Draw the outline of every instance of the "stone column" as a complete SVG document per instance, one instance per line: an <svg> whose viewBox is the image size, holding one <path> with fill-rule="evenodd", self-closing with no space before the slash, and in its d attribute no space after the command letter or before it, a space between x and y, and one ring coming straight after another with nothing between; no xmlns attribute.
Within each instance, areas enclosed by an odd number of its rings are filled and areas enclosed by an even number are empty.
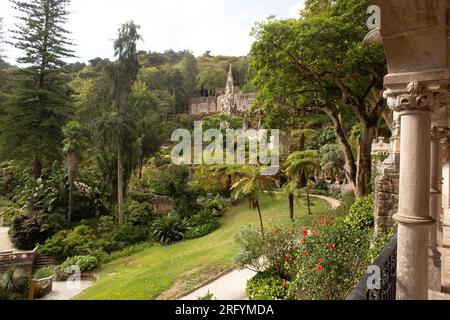
<svg viewBox="0 0 450 320"><path fill-rule="evenodd" d="M431 159L430 182L430 216L437 222L429 227L429 263L428 265L429 289L439 292L441 289L441 255L438 249L439 245L438 240L438 226L439 224L442 205L442 193L441 189L442 181L442 170L443 170L441 154L441 141L447 132L445 128L433 125L431 132Z"/></svg>
<svg viewBox="0 0 450 320"><path fill-rule="evenodd" d="M447 93L447 83L443 81L426 81L422 82L414 81L407 84L392 84L385 86L389 89L383 94L388 100L388 104L395 112L400 112L401 120L401 143L399 201L399 211L394 217L398 224L397 292L397 300L428 300L428 228L435 222L430 216L430 181L431 115L433 110L438 109L444 104Z"/></svg>
<svg viewBox="0 0 450 320"><path fill-rule="evenodd" d="M443 173L444 177L443 192L443 201L442 238L441 258L442 264L442 291L450 294L450 158L447 153L446 160L444 166ZM445 149L449 152L448 140Z"/></svg>

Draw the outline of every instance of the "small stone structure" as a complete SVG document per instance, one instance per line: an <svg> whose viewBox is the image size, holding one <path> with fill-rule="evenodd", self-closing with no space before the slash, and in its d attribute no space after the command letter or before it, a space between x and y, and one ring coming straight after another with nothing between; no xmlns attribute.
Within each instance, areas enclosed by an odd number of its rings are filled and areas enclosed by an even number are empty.
<svg viewBox="0 0 450 320"><path fill-rule="evenodd" d="M152 203L155 211L160 212L169 212L173 210L174 206L174 205L173 201L172 201L166 197L160 196L153 196Z"/></svg>
<svg viewBox="0 0 450 320"><path fill-rule="evenodd" d="M234 86L234 81L231 65L224 93L213 97L203 97L191 99L189 102L189 114L199 116L217 114L221 113L229 115L240 115L249 111L256 98L256 93L242 93L239 87Z"/></svg>

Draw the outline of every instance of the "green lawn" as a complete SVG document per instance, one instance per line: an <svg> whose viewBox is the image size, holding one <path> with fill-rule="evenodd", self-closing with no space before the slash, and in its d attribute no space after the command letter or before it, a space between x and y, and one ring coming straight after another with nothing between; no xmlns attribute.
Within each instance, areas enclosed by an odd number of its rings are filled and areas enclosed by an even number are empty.
<svg viewBox="0 0 450 320"><path fill-rule="evenodd" d="M246 201L231 208L222 220L222 227L215 232L201 239L180 242L170 246L154 246L132 256L114 261L99 268L96 273L100 278L96 284L76 298L82 300L130 300L173 299L180 296L224 270L232 266L232 258L239 248L232 237L240 228L247 225L258 226L258 216L256 211L249 210ZM264 197L261 206L265 224L287 222L289 215L287 199L281 195ZM296 214L301 223L306 226L323 214L327 211L328 205L325 201L318 199L313 199L313 216L308 215L303 201L297 205Z"/></svg>

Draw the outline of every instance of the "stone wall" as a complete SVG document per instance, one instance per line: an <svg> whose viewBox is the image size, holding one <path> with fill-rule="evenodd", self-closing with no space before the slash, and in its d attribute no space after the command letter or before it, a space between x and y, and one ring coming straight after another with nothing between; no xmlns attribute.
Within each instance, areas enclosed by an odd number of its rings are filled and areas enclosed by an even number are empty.
<svg viewBox="0 0 450 320"><path fill-rule="evenodd" d="M393 215L397 213L398 209L399 193L399 176L394 174L385 173L376 178L375 203L375 231L377 234L382 233L389 230L394 224Z"/></svg>
<svg viewBox="0 0 450 320"><path fill-rule="evenodd" d="M221 107L218 106L216 97L203 97L199 98L191 99L189 103L189 114L193 115L212 114L216 113L221 112Z"/></svg>
<svg viewBox="0 0 450 320"><path fill-rule="evenodd" d="M222 108L225 95L221 95L217 97L204 97L191 99L189 102L189 115L208 115L222 112ZM256 93L247 93L235 92L234 95L234 100L236 107L237 111L240 113L248 112L256 98Z"/></svg>

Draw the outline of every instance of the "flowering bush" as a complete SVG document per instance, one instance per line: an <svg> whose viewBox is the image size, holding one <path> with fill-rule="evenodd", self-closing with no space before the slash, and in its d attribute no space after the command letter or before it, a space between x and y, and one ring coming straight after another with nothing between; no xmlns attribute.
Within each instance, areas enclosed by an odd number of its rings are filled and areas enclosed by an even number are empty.
<svg viewBox="0 0 450 320"><path fill-rule="evenodd" d="M372 233L368 230L355 229L345 224L338 224L334 225L327 225L308 233L302 240L291 260L287 264L288 273L291 277L287 297L296 300L321 300L344 299L365 272L370 262L369 258L370 244Z"/></svg>
<svg viewBox="0 0 450 320"><path fill-rule="evenodd" d="M375 256L379 254L389 239L387 236L374 242L372 229L367 229L356 228L342 220L334 221L323 218L316 226L306 229L297 227L271 228L271 232L263 240L259 231L246 227L235 236L241 246L241 251L235 258L237 266L241 268L249 266L259 273L254 281L248 283L249 298L254 299L268 298L300 300L322 300L345 299L358 282ZM371 242L376 244L371 250Z"/></svg>

